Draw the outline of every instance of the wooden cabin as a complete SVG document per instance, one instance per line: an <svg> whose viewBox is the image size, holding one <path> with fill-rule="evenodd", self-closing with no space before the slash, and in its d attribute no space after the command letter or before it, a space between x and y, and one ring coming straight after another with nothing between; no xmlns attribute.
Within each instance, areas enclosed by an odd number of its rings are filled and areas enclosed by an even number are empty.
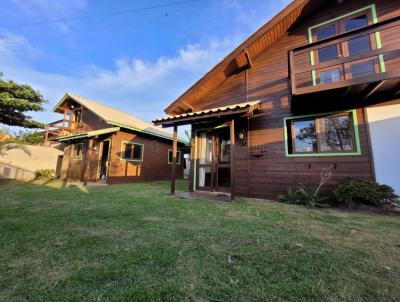
<svg viewBox="0 0 400 302"><path fill-rule="evenodd" d="M164 180L170 179L172 163L172 144L173 138L172 133L161 128L154 126L126 113L90 100L68 93L60 101L53 110L63 115L63 119L48 125L46 133L46 140L58 141L65 144L64 154L60 162L58 174L61 180L68 181L101 182L108 183L119 183ZM176 178L183 178L184 162L184 141L177 138L178 157L176 167Z"/></svg>
<svg viewBox="0 0 400 302"><path fill-rule="evenodd" d="M396 192L400 193L400 162L399 158L400 138L400 1L386 0L295 0L259 29L164 110L169 116L152 121L157 125L176 128L181 125L192 125L190 191L228 192L233 196L273 198L286 191L289 186L304 185L319 185L322 168L331 168L332 175L325 189L343 177L352 176L368 181L374 180L393 186Z"/></svg>

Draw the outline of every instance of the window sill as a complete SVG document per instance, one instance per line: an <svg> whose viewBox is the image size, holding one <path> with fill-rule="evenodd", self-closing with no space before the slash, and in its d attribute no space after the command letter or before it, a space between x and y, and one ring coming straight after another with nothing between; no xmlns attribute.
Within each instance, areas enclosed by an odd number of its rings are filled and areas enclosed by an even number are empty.
<svg viewBox="0 0 400 302"><path fill-rule="evenodd" d="M361 155L361 152L350 152L346 153L314 153L306 154L308 153L302 154L286 154L286 157L327 157L346 156L357 156Z"/></svg>

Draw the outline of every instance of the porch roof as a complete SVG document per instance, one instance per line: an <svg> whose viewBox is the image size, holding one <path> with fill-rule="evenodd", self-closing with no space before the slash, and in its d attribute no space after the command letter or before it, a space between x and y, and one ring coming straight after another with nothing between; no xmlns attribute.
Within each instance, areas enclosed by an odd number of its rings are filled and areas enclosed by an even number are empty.
<svg viewBox="0 0 400 302"><path fill-rule="evenodd" d="M87 138L105 134L107 134L119 131L121 129L118 127L111 127L113 128L108 128L97 130L85 132L76 133L71 135L61 137L57 140L62 141L74 140L76 139Z"/></svg>
<svg viewBox="0 0 400 302"><path fill-rule="evenodd" d="M194 122L203 121L208 119L217 118L221 116L225 116L239 114L246 114L258 109L259 105L262 101L256 100L257 101L244 102L225 106L206 109L204 110L187 113L176 115L171 115L161 118L153 120L154 125L161 125L165 127L171 126L175 124L179 125L190 124Z"/></svg>

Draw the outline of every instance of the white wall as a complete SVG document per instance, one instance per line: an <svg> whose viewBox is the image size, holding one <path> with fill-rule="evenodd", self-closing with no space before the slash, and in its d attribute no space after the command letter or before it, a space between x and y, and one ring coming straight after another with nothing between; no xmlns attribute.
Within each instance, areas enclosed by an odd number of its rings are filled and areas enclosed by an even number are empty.
<svg viewBox="0 0 400 302"><path fill-rule="evenodd" d="M400 104L394 104L396 105L391 105L371 107L367 108L367 112L371 138L373 157L377 182L389 185L393 187L398 195L400 195Z"/></svg>

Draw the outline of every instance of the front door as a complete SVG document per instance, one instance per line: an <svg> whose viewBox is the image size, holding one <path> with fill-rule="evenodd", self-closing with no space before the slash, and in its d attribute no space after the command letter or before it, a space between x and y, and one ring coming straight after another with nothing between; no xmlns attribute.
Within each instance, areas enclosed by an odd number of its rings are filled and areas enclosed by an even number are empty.
<svg viewBox="0 0 400 302"><path fill-rule="evenodd" d="M229 127L223 127L225 128L206 130L197 133L197 149L198 167L196 174L198 181L196 186L197 190L223 192L230 192L231 184L230 141L230 134Z"/></svg>
<svg viewBox="0 0 400 302"><path fill-rule="evenodd" d="M106 181L107 177L109 158L110 144L110 140L105 140L101 142L100 154L98 155L100 156L99 161L98 175L97 179L99 180Z"/></svg>

